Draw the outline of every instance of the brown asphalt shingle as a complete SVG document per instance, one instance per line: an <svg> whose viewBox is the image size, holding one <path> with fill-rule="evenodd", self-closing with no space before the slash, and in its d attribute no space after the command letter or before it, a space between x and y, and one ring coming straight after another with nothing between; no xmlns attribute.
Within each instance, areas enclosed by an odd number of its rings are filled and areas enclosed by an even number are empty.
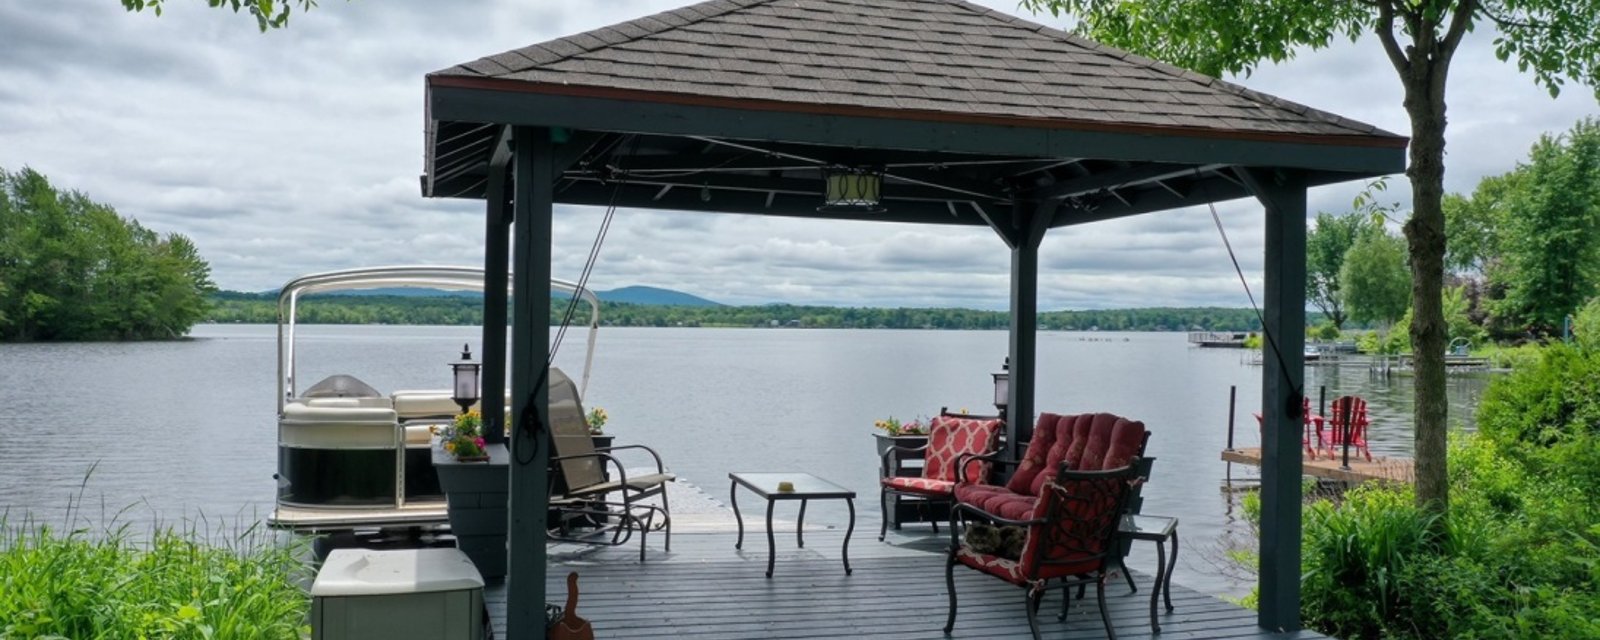
<svg viewBox="0 0 1600 640"><path fill-rule="evenodd" d="M1394 136L1377 128L1104 46L1067 33L958 0L714 0L476 60L432 74L513 80L531 83L581 86L821 105L1088 122L1290 134Z"/></svg>

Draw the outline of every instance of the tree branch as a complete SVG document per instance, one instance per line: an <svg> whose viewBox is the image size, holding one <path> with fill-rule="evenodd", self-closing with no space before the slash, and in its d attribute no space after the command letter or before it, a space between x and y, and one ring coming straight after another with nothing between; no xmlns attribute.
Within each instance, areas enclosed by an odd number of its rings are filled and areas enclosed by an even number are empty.
<svg viewBox="0 0 1600 640"><path fill-rule="evenodd" d="M1447 67L1467 29L1471 24L1479 4L1479 0L1460 0L1453 14L1446 34L1443 39L1439 48L1438 57L1441 63Z"/></svg>
<svg viewBox="0 0 1600 640"><path fill-rule="evenodd" d="M1409 63L1394 34L1395 14L1392 0L1378 0L1377 6L1379 13L1379 18L1376 33L1383 45L1384 50L1396 71L1404 76L1409 71Z"/></svg>

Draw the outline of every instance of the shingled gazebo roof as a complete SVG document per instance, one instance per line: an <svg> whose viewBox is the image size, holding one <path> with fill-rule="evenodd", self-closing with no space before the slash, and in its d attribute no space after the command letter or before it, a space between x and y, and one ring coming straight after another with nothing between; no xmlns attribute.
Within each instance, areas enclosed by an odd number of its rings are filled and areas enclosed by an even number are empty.
<svg viewBox="0 0 1600 640"><path fill-rule="evenodd" d="M1066 224L1246 195L1243 186L1217 169L1236 165L1306 169L1312 185L1401 171L1406 138L1357 122L1097 44L1078 36L957 0L714 0L466 62L429 75L426 196L483 198L489 155L503 124L637 136L628 148L636 162L617 161L616 137L588 139L557 198L560 202L601 204L618 201L624 206L803 215L815 209L819 166L876 164L890 167L885 192L906 221L985 224L980 209L1043 194L1098 213L1063 217ZM733 155L707 155L714 162L650 161L688 156L736 140L763 142L753 146L724 145ZM701 189L733 192L707 208L685 191L692 181ZM651 179L651 166L662 175L705 177L695 181ZM804 162L757 163L762 155ZM1141 190L1170 196L1138 201ZM914 163L890 149L920 154ZM930 173L955 166L985 168Z"/></svg>
<svg viewBox="0 0 1600 640"><path fill-rule="evenodd" d="M692 96L872 111L893 110L910 119L972 118L1045 120L1079 126L1169 132L1372 137L1402 145L1404 140L1366 125L1094 43L1080 37L957 0L716 0L486 57L436 73L433 77L485 78L545 86L556 93L586 87L651 93L663 100Z"/></svg>

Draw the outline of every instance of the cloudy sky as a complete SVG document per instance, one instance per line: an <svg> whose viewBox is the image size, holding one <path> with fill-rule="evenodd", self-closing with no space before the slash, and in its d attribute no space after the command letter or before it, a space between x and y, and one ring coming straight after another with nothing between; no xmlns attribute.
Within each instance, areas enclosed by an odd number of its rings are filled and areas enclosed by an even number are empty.
<svg viewBox="0 0 1600 640"><path fill-rule="evenodd" d="M296 15L288 30L261 35L250 18L205 8L200 0L170 0L165 16L124 13L118 0L0 1L0 168L36 168L62 187L80 190L159 231L184 233L196 241L223 289L268 290L297 275L327 269L401 263L482 264L481 205L421 198L424 74L472 59L680 6L689 0L326 0L310 14ZM761 217L621 211L590 283L598 290L636 284L670 287L730 303L1005 307L1008 254L992 231L854 223L827 226ZM1248 304L1206 209L1188 209L1050 232L1043 246L1040 304L1043 309ZM1447 189L1468 192L1480 177L1510 170L1542 132L1561 132L1583 117L1600 113L1593 96L1580 86L1555 99L1491 54L1488 32L1471 33L1451 72ZM1236 82L1400 133L1408 132L1396 78L1373 40L1318 51ZM574 279L602 216L596 208L557 208L555 275ZM1259 288L1262 225L1259 207L1241 200L1221 206L1222 217L1245 269ZM1312 209L1345 211L1359 184L1313 190ZM1409 200L1402 175L1395 177L1387 199ZM1018 14L1014 0L979 0L980 4Z"/></svg>

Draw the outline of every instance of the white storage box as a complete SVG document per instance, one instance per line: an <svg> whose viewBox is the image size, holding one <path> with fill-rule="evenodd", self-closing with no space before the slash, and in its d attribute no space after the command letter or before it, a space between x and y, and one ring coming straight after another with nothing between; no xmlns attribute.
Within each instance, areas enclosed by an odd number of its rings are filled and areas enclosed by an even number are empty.
<svg viewBox="0 0 1600 640"><path fill-rule="evenodd" d="M321 640L482 640L483 579L468 557L459 550L446 548L393 550L339 549L329 554L313 584L311 620L314 639Z"/></svg>

